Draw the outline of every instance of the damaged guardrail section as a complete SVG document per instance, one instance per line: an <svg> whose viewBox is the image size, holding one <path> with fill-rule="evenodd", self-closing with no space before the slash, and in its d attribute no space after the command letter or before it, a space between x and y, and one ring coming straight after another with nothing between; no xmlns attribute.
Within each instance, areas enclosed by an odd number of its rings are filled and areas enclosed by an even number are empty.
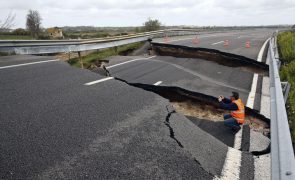
<svg viewBox="0 0 295 180"><path fill-rule="evenodd" d="M73 52L79 52L89 50L94 50L108 48L132 43L145 41L152 38L168 36L194 35L198 32L192 29L193 30L181 29L171 29L169 30L162 30L143 33L139 33L134 35L130 35L108 38L87 39L81 40L0 40L0 52L12 53L19 54L44 54L57 53L66 52L64 53Z"/></svg>
<svg viewBox="0 0 295 180"><path fill-rule="evenodd" d="M270 63L269 67L270 85L271 109L271 172L272 180L295 180L295 166L294 155L290 133L285 105L279 74L278 65L280 62L278 58L278 55L275 36L270 40L270 44L267 57Z"/></svg>

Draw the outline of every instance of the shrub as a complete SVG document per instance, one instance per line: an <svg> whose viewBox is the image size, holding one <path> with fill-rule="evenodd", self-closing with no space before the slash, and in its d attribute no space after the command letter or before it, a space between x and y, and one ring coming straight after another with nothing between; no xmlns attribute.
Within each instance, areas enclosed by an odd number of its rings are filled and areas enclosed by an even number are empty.
<svg viewBox="0 0 295 180"><path fill-rule="evenodd" d="M280 73L280 77L282 81L287 81L291 84L291 88L289 94L288 93L287 108L288 118L291 130L292 140L294 144L295 142L295 46L295 34L291 32L283 32L278 35L278 48L279 46L280 59L283 63L284 64L281 69Z"/></svg>
<svg viewBox="0 0 295 180"><path fill-rule="evenodd" d="M283 32L285 33L280 33L278 36L278 41L280 56L280 60L284 63L288 63L295 59L295 34L292 32Z"/></svg>

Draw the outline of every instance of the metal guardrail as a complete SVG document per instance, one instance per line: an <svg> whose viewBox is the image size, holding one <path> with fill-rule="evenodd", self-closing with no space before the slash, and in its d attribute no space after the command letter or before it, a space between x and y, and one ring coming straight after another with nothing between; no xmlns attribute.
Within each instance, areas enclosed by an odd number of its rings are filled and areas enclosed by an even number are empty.
<svg viewBox="0 0 295 180"><path fill-rule="evenodd" d="M271 180L295 180L295 164L294 155L290 133L285 105L284 98L282 91L281 81L280 81L278 64L280 64L279 58L276 41L275 37L271 38L267 57L270 63L269 67L270 73L270 87L271 109Z"/></svg>
<svg viewBox="0 0 295 180"><path fill-rule="evenodd" d="M192 29L171 29L169 30L162 30L135 34L109 38L84 39L82 40L0 40L0 52L12 53L19 54L44 54L66 52L79 52L89 50L94 50L108 48L132 43L145 41L151 38L161 37L168 36L194 35L198 32Z"/></svg>

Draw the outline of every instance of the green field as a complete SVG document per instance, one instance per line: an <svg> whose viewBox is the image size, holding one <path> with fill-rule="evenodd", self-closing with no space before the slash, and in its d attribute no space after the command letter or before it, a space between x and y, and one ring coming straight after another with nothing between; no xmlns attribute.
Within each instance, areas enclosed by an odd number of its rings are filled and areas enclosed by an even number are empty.
<svg viewBox="0 0 295 180"><path fill-rule="evenodd" d="M0 35L0 40L31 40L34 39L30 36L20 35Z"/></svg>
<svg viewBox="0 0 295 180"><path fill-rule="evenodd" d="M136 49L143 45L142 41L138 43L134 43L120 46L117 47L117 51L116 52L115 48L109 48L101 50L100 49L98 53L96 52L92 53L84 57L82 57L82 59L84 67L88 67L89 66L97 60L104 59L111 56L117 55L121 53L129 50ZM68 61L72 66L78 67L82 67L81 66L79 59L80 58L74 58Z"/></svg>
<svg viewBox="0 0 295 180"><path fill-rule="evenodd" d="M283 65L282 65L280 73L280 77L282 81L287 81L291 84L291 88L288 96L287 107L288 117L291 130L291 132L293 144L295 144L295 46L295 34L292 32L283 32L278 35L278 44L280 56L280 60L281 60Z"/></svg>

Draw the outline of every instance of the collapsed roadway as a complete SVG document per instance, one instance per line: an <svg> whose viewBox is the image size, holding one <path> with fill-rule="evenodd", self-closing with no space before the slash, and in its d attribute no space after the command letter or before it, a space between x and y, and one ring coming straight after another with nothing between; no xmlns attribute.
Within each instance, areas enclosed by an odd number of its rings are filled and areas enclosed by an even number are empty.
<svg viewBox="0 0 295 180"><path fill-rule="evenodd" d="M55 61L25 66L1 69L1 102L7 102L1 104L1 130L2 134L1 143L1 178L39 178L43 179L62 178L72 179L87 178L116 179L256 179L268 177L269 165L269 118L259 113L259 102L246 110L247 116L247 123L242 130L235 134L229 129L223 126L223 122L219 119L225 111L219 109L216 97L221 94L227 95L232 91L238 91L243 99L247 99L251 86L247 82L251 81L255 72L261 76L266 76L267 65L248 58L227 53L214 51L213 58L209 58L212 50L208 49L200 49L206 53L206 58L183 56L175 52L184 52L189 48L181 46L166 45L154 43L154 52L158 56L142 57L137 60L131 59L130 63L117 63L111 59L109 64L104 64L109 72L109 77L89 71L71 67L64 62ZM41 62L53 58L41 57L23 56L19 59L36 59ZM215 62L216 56L221 54L224 61ZM1 67L5 67L6 61L0 59ZM255 94L262 95L261 90ZM193 113L197 111L206 113ZM163 54L164 50L170 51ZM171 52L169 48L175 48ZM261 173L264 168L265 174Z"/></svg>

